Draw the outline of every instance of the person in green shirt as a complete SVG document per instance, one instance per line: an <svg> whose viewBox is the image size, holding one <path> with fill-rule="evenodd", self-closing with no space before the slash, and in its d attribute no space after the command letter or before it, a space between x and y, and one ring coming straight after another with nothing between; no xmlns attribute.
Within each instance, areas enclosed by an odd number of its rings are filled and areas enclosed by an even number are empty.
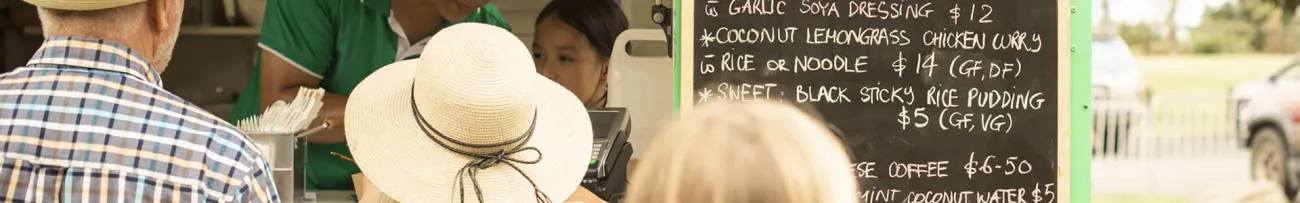
<svg viewBox="0 0 1300 203"><path fill-rule="evenodd" d="M423 51L428 38L441 29L457 23L470 22L489 24L510 30L510 27L495 6L483 0L269 0L267 4L258 46L263 50L256 60L253 77L237 101L231 116L232 122L260 113L268 106L278 100L292 101L300 87L323 88L327 93L323 100L324 106L319 114L317 124L327 119L334 124L331 129L307 137L307 156L308 164L302 172L305 176L306 188L310 190L354 190L351 175L361 171L355 164L338 156L351 156L343 134L346 124L342 123L348 95L360 81L381 67L402 60L416 58Z"/></svg>

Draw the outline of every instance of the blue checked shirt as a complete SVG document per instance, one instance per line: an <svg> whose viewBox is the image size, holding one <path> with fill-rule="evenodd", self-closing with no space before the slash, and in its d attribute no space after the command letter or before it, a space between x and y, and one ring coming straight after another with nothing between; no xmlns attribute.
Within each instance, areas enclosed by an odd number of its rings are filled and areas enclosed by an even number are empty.
<svg viewBox="0 0 1300 203"><path fill-rule="evenodd" d="M162 89L160 77L140 54L120 44L97 39L76 37L49 37L27 65L0 76L0 203L27 202L279 202L264 156L247 137L228 123Z"/></svg>

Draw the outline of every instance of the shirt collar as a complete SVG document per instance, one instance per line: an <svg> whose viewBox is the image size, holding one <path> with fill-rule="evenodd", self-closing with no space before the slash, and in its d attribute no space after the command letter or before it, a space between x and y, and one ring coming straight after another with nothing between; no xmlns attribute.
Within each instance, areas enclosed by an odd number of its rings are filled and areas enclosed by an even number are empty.
<svg viewBox="0 0 1300 203"><path fill-rule="evenodd" d="M101 39L83 37L53 36L46 39L27 65L32 67L49 66L68 66L102 70L119 72L127 74L161 87L162 83L160 76L140 53L118 43Z"/></svg>

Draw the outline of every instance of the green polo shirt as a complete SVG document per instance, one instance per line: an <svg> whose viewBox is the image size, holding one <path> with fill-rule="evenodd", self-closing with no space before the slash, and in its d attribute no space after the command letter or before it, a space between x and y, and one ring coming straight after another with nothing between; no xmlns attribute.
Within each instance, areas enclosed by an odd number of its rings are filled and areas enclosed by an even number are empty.
<svg viewBox="0 0 1300 203"><path fill-rule="evenodd" d="M293 66L321 79L320 86L327 92L344 95L350 94L359 82L379 68L397 61L418 57L428 40L428 36L422 36L413 43L405 35L397 21L391 17L390 0L271 0L267 4L258 46L286 60ZM348 190L353 189L350 175L361 171L353 164L329 153L334 152L351 156L346 143L332 144L308 144L308 165L305 171L307 189ZM260 65L262 56L258 56L251 81L241 94L231 115L232 122L260 113L259 103ZM476 22L494 25L510 30L509 25L493 5L489 4L482 7L461 22ZM443 28L460 22L443 23Z"/></svg>

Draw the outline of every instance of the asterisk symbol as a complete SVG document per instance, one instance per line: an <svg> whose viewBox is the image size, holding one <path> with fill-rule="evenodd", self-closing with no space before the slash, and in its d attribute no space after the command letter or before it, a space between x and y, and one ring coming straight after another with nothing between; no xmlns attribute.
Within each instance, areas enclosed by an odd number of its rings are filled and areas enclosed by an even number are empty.
<svg viewBox="0 0 1300 203"><path fill-rule="evenodd" d="M700 41L702 41L702 47L709 47L709 42L716 40L716 37L710 34L707 29L706 29L701 32L703 33L700 38Z"/></svg>
<svg viewBox="0 0 1300 203"><path fill-rule="evenodd" d="M706 88L707 89L703 89L703 91L698 93L699 95L699 99L697 103L700 104L706 103L708 101L709 97L712 97L712 93L711 90Z"/></svg>

